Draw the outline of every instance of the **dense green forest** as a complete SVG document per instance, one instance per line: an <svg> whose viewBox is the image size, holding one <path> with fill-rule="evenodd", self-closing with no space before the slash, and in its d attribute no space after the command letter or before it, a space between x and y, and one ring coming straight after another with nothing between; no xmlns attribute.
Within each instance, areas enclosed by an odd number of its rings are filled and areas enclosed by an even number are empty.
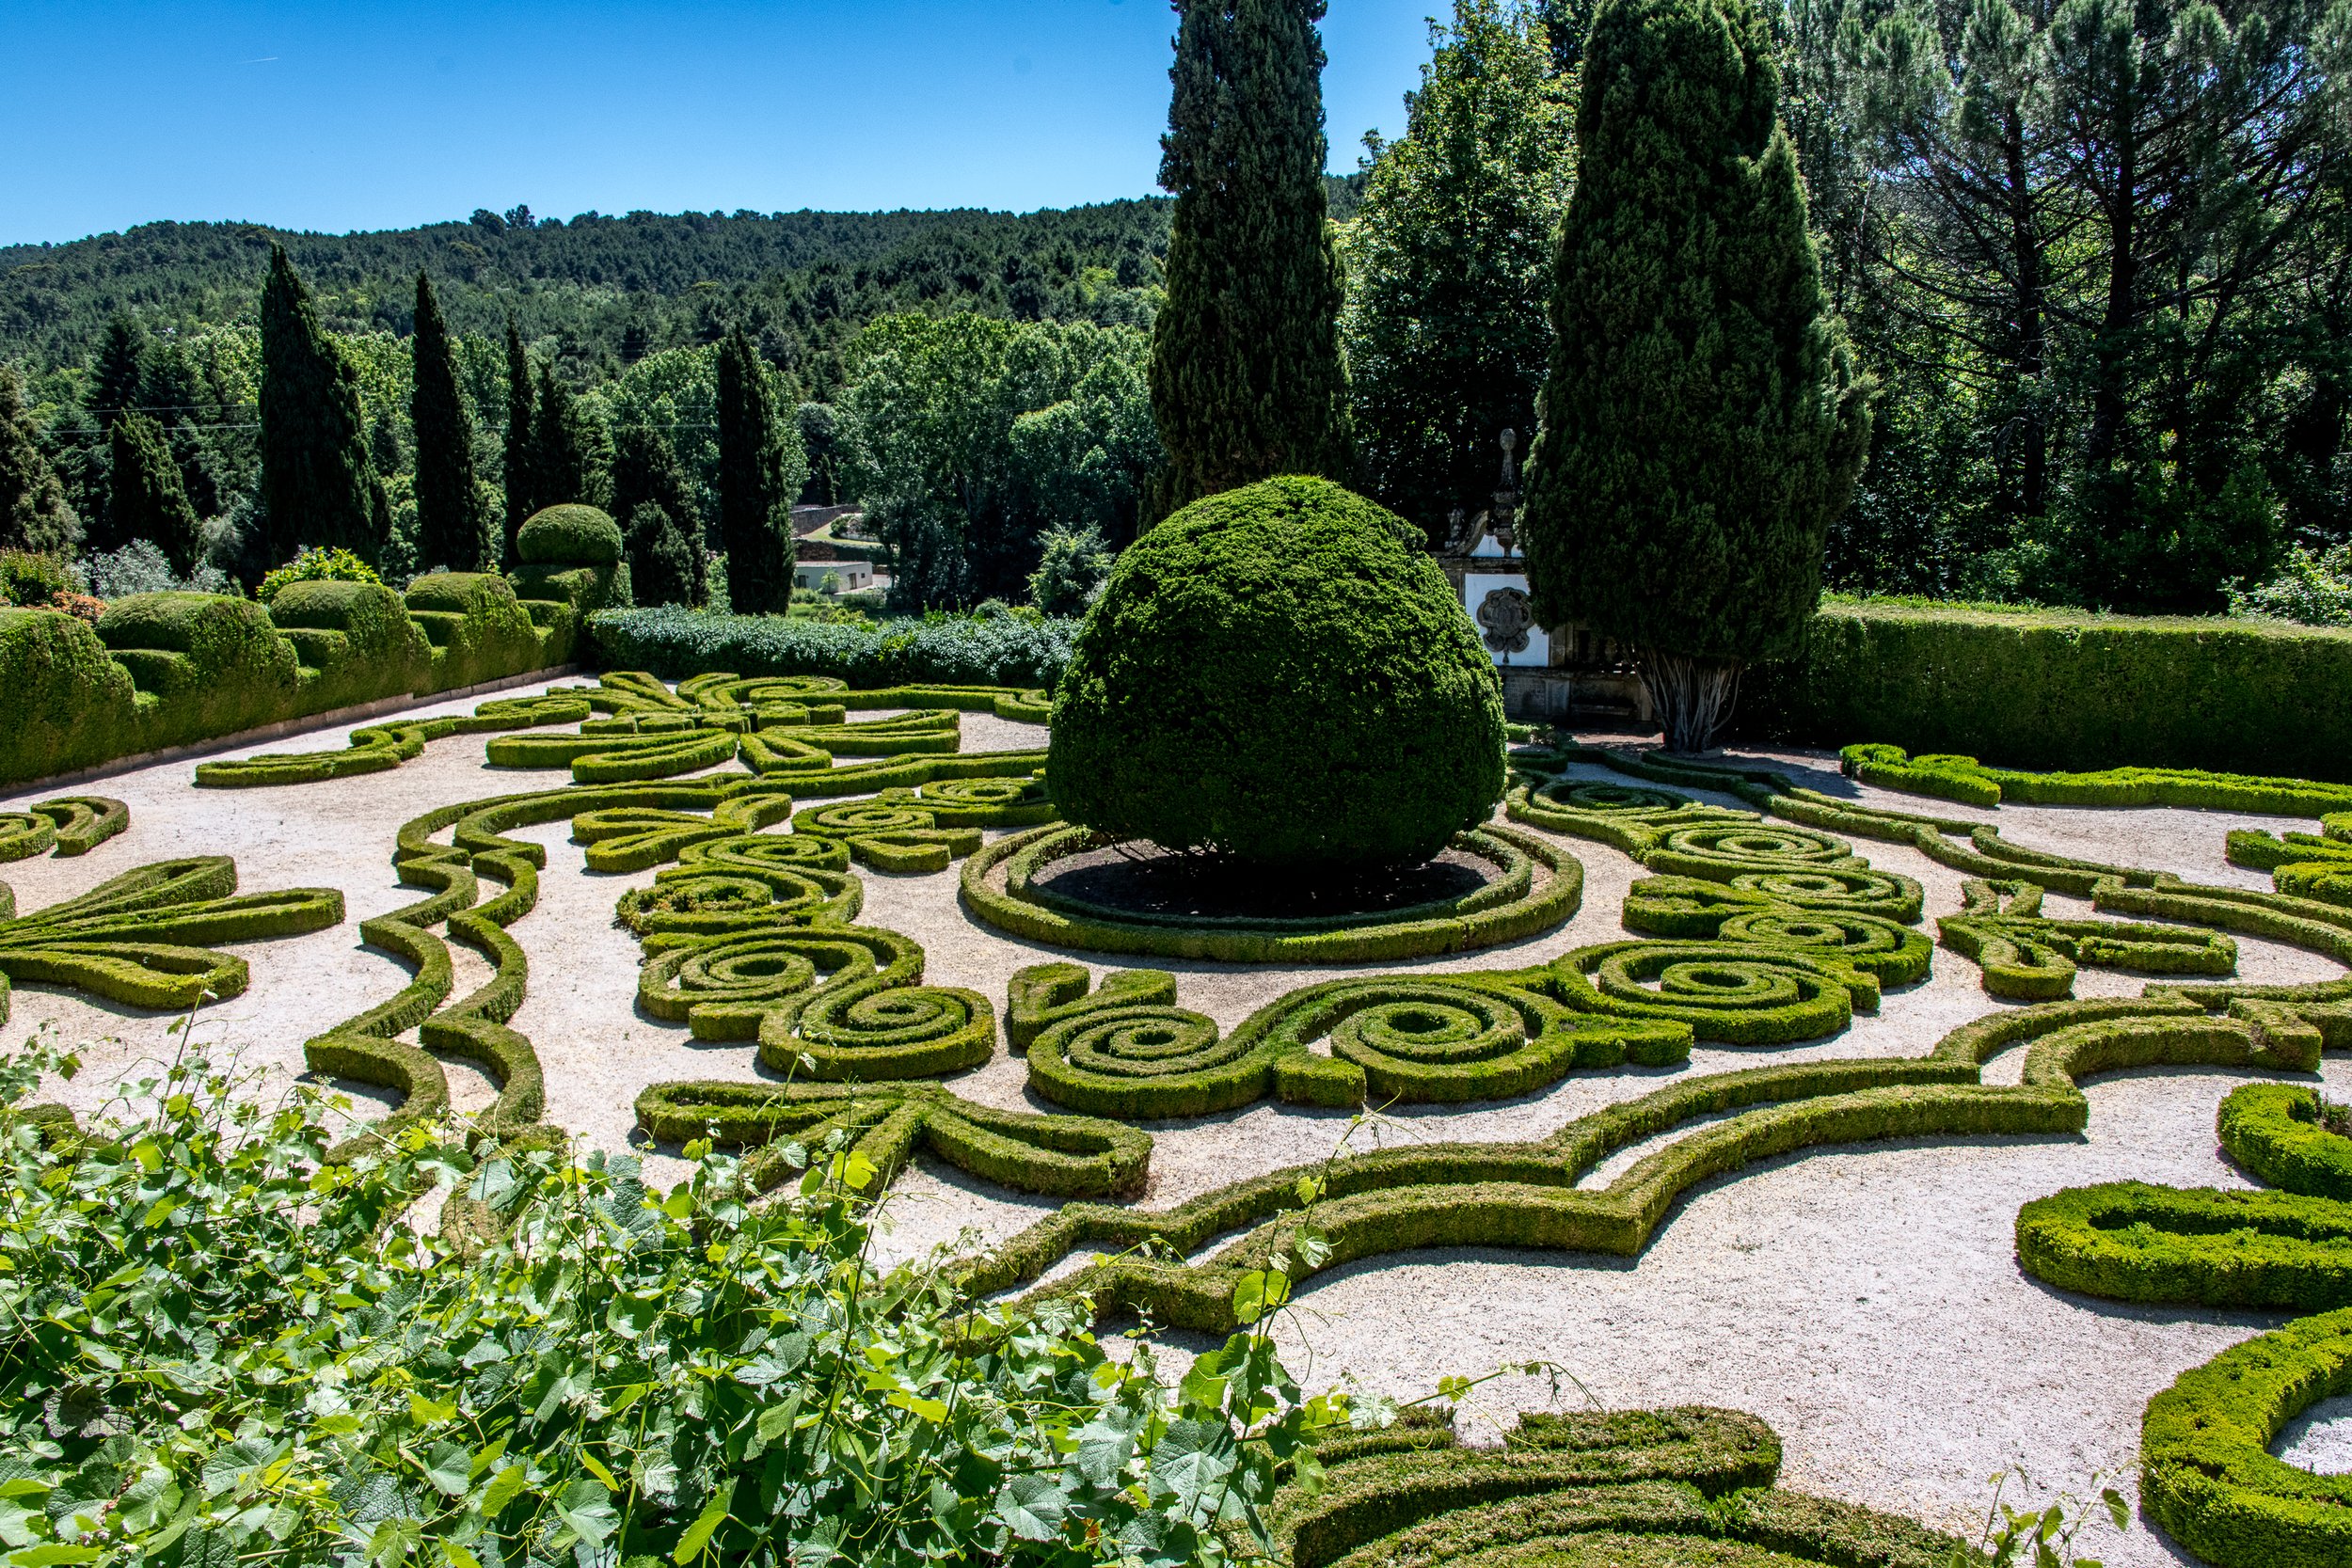
<svg viewBox="0 0 2352 1568"><path fill-rule="evenodd" d="M1868 463L1826 542L1826 581L1846 590L2195 613L2336 595L2351 605L2352 534L2352 23L2337 0L1785 0L1761 7L1776 113L1794 150L1820 280L1870 394ZM1169 295L1168 198L1057 211L533 217L522 209L409 230L323 237L233 224L158 224L65 245L0 248L0 358L24 377L15 450L40 446L94 540L109 536L111 431L125 408L155 419L216 541L249 523L256 476L257 306L270 245L280 244L356 368L360 406L396 513L408 461L409 342L420 271L438 289L483 476L501 472L511 363L546 370L594 495L614 447L651 431L672 445L713 539L712 346L740 325L801 442L805 500L866 500L915 552L921 603L1017 594L1055 531L1120 542L1164 462L1134 368ZM1351 481L1438 538L1486 503L1502 428L1528 441L1553 346L1558 237L1573 198L1592 0L1454 0L1396 141L1369 138L1359 173L1326 181L1346 294L1338 319L1346 372ZM925 336L888 324L966 315L1005 324L1005 331Z"/></svg>

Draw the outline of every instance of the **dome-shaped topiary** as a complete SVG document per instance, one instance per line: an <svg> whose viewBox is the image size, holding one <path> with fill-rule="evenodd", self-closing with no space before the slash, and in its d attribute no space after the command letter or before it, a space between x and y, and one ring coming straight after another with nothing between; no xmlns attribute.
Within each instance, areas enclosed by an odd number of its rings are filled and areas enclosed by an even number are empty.
<svg viewBox="0 0 2352 1568"><path fill-rule="evenodd" d="M1325 480L1284 476L1201 499L1177 513L1125 550L1082 627L1056 697L1048 777L1056 801L1068 818L1109 834L1300 869L1422 860L1438 852L1454 833L1486 820L1504 784L1504 738L1499 678L1475 632L1436 563L1402 542L1404 525L1379 506Z"/></svg>
<svg viewBox="0 0 2352 1568"><path fill-rule="evenodd" d="M625 542L619 527L610 515L599 509L583 504L566 503L544 508L523 522L516 538L517 557L525 563L609 567L620 562Z"/></svg>

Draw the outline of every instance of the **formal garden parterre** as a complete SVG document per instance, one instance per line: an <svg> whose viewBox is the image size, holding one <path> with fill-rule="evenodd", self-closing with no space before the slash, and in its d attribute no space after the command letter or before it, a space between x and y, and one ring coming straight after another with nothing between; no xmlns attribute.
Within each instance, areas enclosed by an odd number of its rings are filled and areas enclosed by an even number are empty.
<svg viewBox="0 0 2352 1568"><path fill-rule="evenodd" d="M704 1137L745 1150L755 1189L796 1178L789 1149L838 1146L900 1186L902 1249L980 1226L958 1250L960 1284L1022 1313L1081 1298L1184 1331L1244 1328L1242 1282L1275 1272L1317 1304L1317 1275L1376 1288L1382 1267L1431 1247L1648 1258L1684 1203L1738 1208L1742 1184L1709 1186L1763 1164L1760 1180L1804 1181L1802 1152L1899 1140L1996 1163L2020 1135L2062 1148L2096 1122L2100 1075L2155 1065L2307 1078L2352 1037L2352 912L2299 891L2262 891L2268 842L2163 803L2144 833L2199 831L2211 880L2037 847L2001 808L1961 818L1808 759L1734 768L1565 738L1517 747L1500 817L1565 887L1534 933L1480 953L1423 911L1393 922L1399 958L1270 949L1253 962L1159 950L1170 969L1134 969L1121 933L1009 938L986 893L990 850L1066 832L1041 782L1048 735L1018 689L848 690L836 681L622 673L412 721L421 743L378 777L310 770L344 751L309 741L128 774L114 795L28 798L8 820L19 901L0 942L17 1020L164 1041L149 1016L223 999L209 1025L266 1053L270 1013L237 1011L253 966L300 945L339 978L309 988L301 1062L389 1113L329 1156L360 1160L402 1124L465 1106L486 1145L511 1153L632 1124L658 1150ZM2223 1111L2223 1142L2247 1171L2287 1190L2225 1219L2163 1194L2185 1181L2012 1205L2023 1267L2068 1291L2271 1310L2333 1310L2326 1192L2337 1143L2308 1090ZM1443 1445L1421 1453L1429 1501L1378 1504L1376 1523L1318 1523L1302 1561L1576 1539L1579 1552L1679 1532L1826 1561L1841 1530L1921 1552L1916 1525L1756 1488L1772 1465L1719 1483L1695 1469L1457 1479ZM323 857L348 878L357 932L336 889L243 894L225 857L139 855L151 801L173 850L218 821L213 802L265 802L264 861L318 863L324 824L384 820L373 847L339 843ZM2267 1471L2207 1510L2257 1519L2200 1535L2152 1404L2145 1454L2148 1505L2216 1562L2245 1557L2275 1493L2305 1506ZM1795 1457L1817 1487L1885 1500L1949 1528L1969 1499L1956 1480L1898 1454ZM2241 779L2205 786L2314 816L2325 845L2331 791ZM2251 1417L2279 1424L2336 1386L2312 1374ZM2127 1249L2122 1263L2071 1261L2070 1225ZM1359 1308L1319 1334L1368 1372ZM822 737L787 767L764 766L759 738ZM572 916L601 906L600 933L547 925L553 887ZM483 1205L453 1201L443 1230L495 1232ZM1975 1017L1942 1030L1902 1017L1925 1004ZM1309 1508L1353 1519L1352 1480ZM1546 1336L1581 1375L1581 1335ZM2135 776L2064 787L2146 791Z"/></svg>

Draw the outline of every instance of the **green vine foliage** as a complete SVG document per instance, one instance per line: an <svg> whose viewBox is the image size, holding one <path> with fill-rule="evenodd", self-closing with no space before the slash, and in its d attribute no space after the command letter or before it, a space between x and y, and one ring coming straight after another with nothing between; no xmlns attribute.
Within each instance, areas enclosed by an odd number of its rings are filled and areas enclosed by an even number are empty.
<svg viewBox="0 0 2352 1568"><path fill-rule="evenodd" d="M1114 1361L1071 1311L1029 1319L1019 1331L932 1272L879 1270L868 1259L877 1168L844 1135L790 1147L798 1179L757 1206L741 1164L696 1144L678 1186L649 1190L632 1160L478 1153L413 1126L358 1163L333 1159L321 1091L306 1086L266 1110L201 1059L182 1058L72 1139L54 1139L23 1102L41 1075L72 1065L48 1050L0 1062L0 1534L22 1564L531 1564L661 1560L679 1565L989 1561L1013 1568L1221 1563L1271 1546L1263 1510L1307 1440L1345 1415L1344 1401L1305 1400L1262 1331L1236 1335L1171 1383L1148 1354ZM501 1218L488 1244L449 1247L396 1221L417 1193L439 1183Z"/></svg>

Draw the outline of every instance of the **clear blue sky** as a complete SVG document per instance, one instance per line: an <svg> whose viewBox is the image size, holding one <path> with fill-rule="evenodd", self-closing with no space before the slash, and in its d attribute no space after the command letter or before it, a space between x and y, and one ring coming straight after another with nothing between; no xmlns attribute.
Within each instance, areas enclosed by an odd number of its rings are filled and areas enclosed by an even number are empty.
<svg viewBox="0 0 2352 1568"><path fill-rule="evenodd" d="M560 4L540 0L390 4L356 0L268 4L5 0L7 47L0 49L0 119L10 152L0 177L0 243L70 239L156 219L238 219L322 231L401 227L526 202L536 214L981 206L1022 211L1140 194L1153 188L1174 16L1164 0L773 0L768 4ZM1335 170L1351 170L1367 127L1393 135L1428 48L1425 19L1443 0L1332 0L1325 88Z"/></svg>

